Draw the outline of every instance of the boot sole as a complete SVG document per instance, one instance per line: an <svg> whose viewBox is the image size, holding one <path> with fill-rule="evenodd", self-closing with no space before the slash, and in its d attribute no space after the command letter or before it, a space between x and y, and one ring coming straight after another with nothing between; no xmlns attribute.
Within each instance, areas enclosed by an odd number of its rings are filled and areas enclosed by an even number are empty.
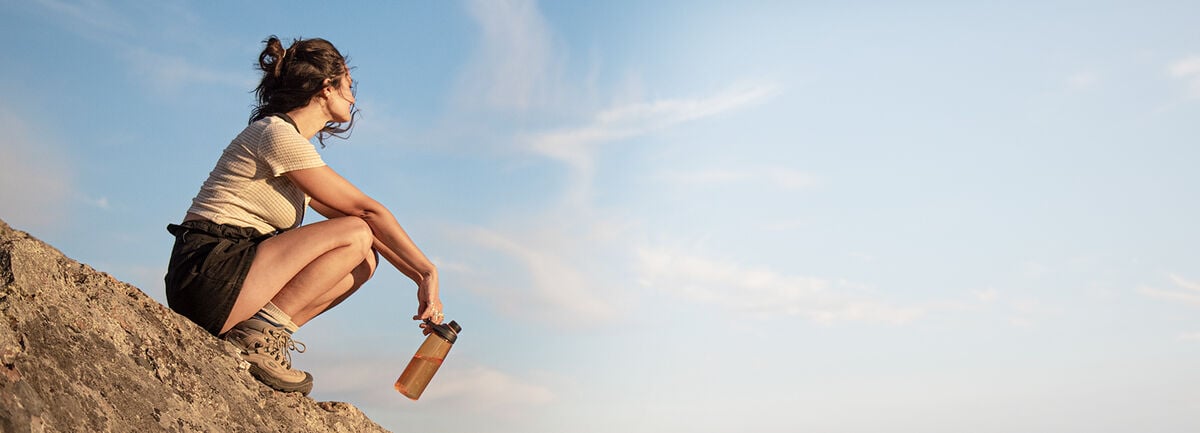
<svg viewBox="0 0 1200 433"><path fill-rule="evenodd" d="M251 364L250 372L256 379L274 389L284 392L299 392L306 396L310 393L313 386L313 379L310 373L305 372L305 376L304 380L298 383L286 382L268 374L265 370Z"/></svg>

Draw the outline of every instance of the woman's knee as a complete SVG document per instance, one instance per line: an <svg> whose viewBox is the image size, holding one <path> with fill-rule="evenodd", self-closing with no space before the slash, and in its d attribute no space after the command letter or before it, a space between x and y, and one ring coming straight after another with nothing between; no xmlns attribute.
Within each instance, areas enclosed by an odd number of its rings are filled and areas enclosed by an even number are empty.
<svg viewBox="0 0 1200 433"><path fill-rule="evenodd" d="M374 236L370 226L366 221L361 218L353 216L339 217L335 220L343 227L343 233L347 241L364 252L364 259L366 260L372 250L372 246L374 241Z"/></svg>

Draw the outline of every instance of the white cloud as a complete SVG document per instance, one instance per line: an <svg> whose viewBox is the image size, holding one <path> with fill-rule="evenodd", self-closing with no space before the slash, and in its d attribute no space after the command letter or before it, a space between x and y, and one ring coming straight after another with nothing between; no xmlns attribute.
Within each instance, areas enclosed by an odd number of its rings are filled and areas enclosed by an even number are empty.
<svg viewBox="0 0 1200 433"><path fill-rule="evenodd" d="M1184 82L1187 87L1188 96L1194 98L1200 98L1200 56L1193 56L1176 61L1167 67L1169 75Z"/></svg>
<svg viewBox="0 0 1200 433"><path fill-rule="evenodd" d="M253 88L256 84L252 76L248 73L236 73L218 70L197 64L185 57L162 54L138 47L131 47L124 50L124 56L129 59L134 72L146 79L153 88L159 91L170 93L196 85L212 84L223 85L241 89Z"/></svg>
<svg viewBox="0 0 1200 433"><path fill-rule="evenodd" d="M685 99L667 99L630 103L598 112L588 124L549 131L532 135L527 141L532 151L550 157L575 163L578 149L602 143L620 140L647 134L686 122L725 113L764 101L777 93L777 87L769 83L758 83L749 85L737 85L710 97Z"/></svg>
<svg viewBox="0 0 1200 433"><path fill-rule="evenodd" d="M850 321L882 322L898 324L912 321L927 312L922 308L893 306L864 294L860 287L852 283L807 276L781 274L772 270L659 249L642 248L638 252L641 280L644 285L673 293L691 301L713 304L753 315L773 315L801 316L822 324Z"/></svg>
<svg viewBox="0 0 1200 433"><path fill-rule="evenodd" d="M67 2L56 0L37 0L36 2L46 9L63 17L67 21L61 24L69 30L94 39L98 39L98 35L113 34L128 35L132 29L136 29L126 17L113 10L106 2L96 1Z"/></svg>
<svg viewBox="0 0 1200 433"><path fill-rule="evenodd" d="M147 81L151 88L170 93L197 84L214 84L227 85L241 89L253 88L255 84L249 69L234 72L215 69L195 62L195 55L209 47L198 46L192 32L180 27L192 27L194 19L190 11L178 4L154 3L133 10L117 11L106 2L94 1L66 2L55 0L37 0L43 8L58 16L60 25L69 31L108 47L127 60L131 73ZM146 48L145 44L163 44L170 35L186 35L168 49L172 52L189 52L191 57L168 54ZM131 24L140 19L139 15L152 16L156 19L150 24ZM211 40L206 38L204 44L212 44Z"/></svg>
<svg viewBox="0 0 1200 433"><path fill-rule="evenodd" d="M721 114L765 101L777 93L777 87L769 82L747 85L737 85L710 97L685 99L667 99L629 103L595 113L590 122L577 126L555 129L529 135L523 140L530 151L565 163L572 169L573 183L567 194L567 203L583 206L590 201L596 147L603 144L632 138L655 132L687 122ZM801 176L785 171L776 173L774 180L794 187L802 182Z"/></svg>
<svg viewBox="0 0 1200 433"><path fill-rule="evenodd" d="M1169 290L1146 286L1139 287L1138 290L1142 294L1153 298L1186 304L1200 306L1200 283L1188 280L1176 275L1170 275L1169 277L1176 287L1184 290Z"/></svg>
<svg viewBox="0 0 1200 433"><path fill-rule="evenodd" d="M538 109L540 125L514 137L518 149L565 164L569 178L561 195L548 198L543 207L517 224L490 223L487 228L455 229L475 249L499 254L517 265L506 268L490 263L467 263L474 290L508 315L573 324L608 323L620 314L618 299L629 294L612 288L626 282L613 280L629 274L626 242L632 223L606 221L592 199L598 152L605 146L739 110L769 100L780 91L774 82L742 82L695 97L645 98L637 88L636 72L626 84L634 87L605 105L594 102L598 94L610 93L594 89L601 59L592 58L588 75L578 80L565 80L565 60L571 57L533 1L517 0L494 1L474 0L467 3L467 10L480 27L480 40L469 64L459 75L454 100L462 116L479 107L520 115ZM811 175L789 168L772 168L756 174L757 180L788 190L810 188L814 181ZM601 263L626 269L599 269Z"/></svg>
<svg viewBox="0 0 1200 433"><path fill-rule="evenodd" d="M25 230L51 228L66 219L69 202L75 195L73 191L73 172L67 160L59 155L51 139L31 130L29 123L5 107L0 107L0 130L5 131L6 138L0 141L0 217L16 228Z"/></svg>
<svg viewBox="0 0 1200 433"><path fill-rule="evenodd" d="M1168 276L1174 284L1182 288L1198 292L1200 292L1200 282L1190 281L1181 277L1173 274Z"/></svg>
<svg viewBox="0 0 1200 433"><path fill-rule="evenodd" d="M451 400L455 402L453 406L469 413L519 416L541 405L552 403L557 395L548 387L535 381L476 363L469 359L456 357L452 362L448 361L438 372L434 380L421 396L421 401L440 400ZM297 368L311 371L319 380L314 388L314 398L349 401L360 407L380 410L396 407L397 403L407 399L397 392L392 385L406 366L408 357L398 358L382 355L349 357L344 355L326 353L325 355L307 354L296 356Z"/></svg>
<svg viewBox="0 0 1200 433"><path fill-rule="evenodd" d="M448 368L444 374L439 373L440 377L436 387L428 388L421 398L425 400L436 400L443 399L456 401L455 407L460 407L471 411L514 418L528 415L528 410L554 402L557 394L545 386L527 381L510 374L494 369L482 366L475 366L461 369Z"/></svg>
<svg viewBox="0 0 1200 433"><path fill-rule="evenodd" d="M1174 62L1169 68L1169 73L1175 77L1188 77L1200 75L1200 56L1193 56Z"/></svg>
<svg viewBox="0 0 1200 433"><path fill-rule="evenodd" d="M460 77L459 98L465 106L483 105L491 108L524 110L546 104L554 98L558 74L550 29L533 0L475 0L468 3L468 11L480 26L480 44L470 65Z"/></svg>
<svg viewBox="0 0 1200 433"><path fill-rule="evenodd" d="M605 322L612 319L616 313L610 301L597 295L603 291L597 278L588 274L571 258L577 254L570 246L555 244L554 235L547 235L554 227L544 227L544 234L526 233L518 240L495 231L482 228L464 229L458 230L458 234L473 244L502 254L514 260L521 265L521 271L529 278L527 283L491 276L484 276L473 285L479 293L490 298L495 305L508 314L534 320L545 320L568 324L584 324ZM556 236L561 239L581 240L580 236Z"/></svg>
<svg viewBox="0 0 1200 433"><path fill-rule="evenodd" d="M605 92L595 89L601 59L592 56L589 69L582 78L572 77L568 80L565 60L571 57L564 42L558 41L553 30L533 0L469 0L466 9L479 26L479 41L471 59L459 76L454 98L459 110L467 112L483 107L519 114L538 109L549 126L516 137L517 148L566 163L572 177L562 204L577 210L590 207L596 146L649 134L687 122L713 116L764 101L777 93L777 85L769 82L738 83L714 95L699 98L643 99L636 73L626 80L627 92L610 92L622 95L607 109L594 109L596 96ZM802 186L808 181L804 177L784 171L774 174L773 181L792 188ZM463 124L479 123L456 120L454 130L463 130ZM554 120L567 118L584 119L574 124Z"/></svg>
<svg viewBox="0 0 1200 433"><path fill-rule="evenodd" d="M1138 292L1146 296L1157 299L1192 306L1196 306L1200 307L1200 282L1192 281L1171 273L1168 277L1175 287L1171 289L1163 289L1147 286L1142 286L1137 289ZM1181 341L1200 341L1200 332L1182 332L1176 338Z"/></svg>

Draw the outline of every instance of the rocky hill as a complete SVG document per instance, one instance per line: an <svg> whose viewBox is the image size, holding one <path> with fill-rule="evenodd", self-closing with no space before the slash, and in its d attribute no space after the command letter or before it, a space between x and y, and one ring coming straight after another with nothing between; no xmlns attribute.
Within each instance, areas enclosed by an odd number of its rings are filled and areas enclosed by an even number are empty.
<svg viewBox="0 0 1200 433"><path fill-rule="evenodd" d="M213 337L132 286L68 258L49 245L0 221L0 432L386 432L355 407L341 402L317 402L298 394L276 392L254 380L232 346Z"/></svg>

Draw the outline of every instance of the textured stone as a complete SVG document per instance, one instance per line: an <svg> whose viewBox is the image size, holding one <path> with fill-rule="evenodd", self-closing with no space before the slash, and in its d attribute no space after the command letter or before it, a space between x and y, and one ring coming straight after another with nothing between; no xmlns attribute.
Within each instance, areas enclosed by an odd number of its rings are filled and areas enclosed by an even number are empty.
<svg viewBox="0 0 1200 433"><path fill-rule="evenodd" d="M144 294L141 290L64 256L61 252L0 220L0 432L339 432L386 432L352 405L339 402L317 402L296 393L279 393L254 380L232 346L214 337Z"/></svg>

